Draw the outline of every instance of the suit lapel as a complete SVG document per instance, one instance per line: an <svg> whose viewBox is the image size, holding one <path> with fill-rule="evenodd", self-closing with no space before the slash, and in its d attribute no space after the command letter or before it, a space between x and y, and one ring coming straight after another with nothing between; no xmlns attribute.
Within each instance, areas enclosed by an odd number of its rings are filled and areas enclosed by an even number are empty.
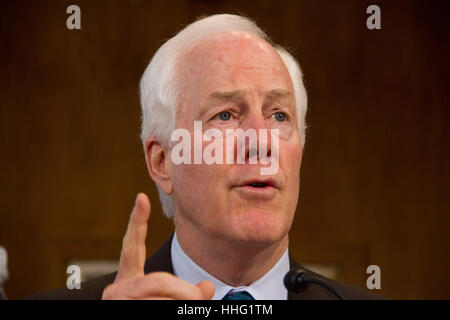
<svg viewBox="0 0 450 320"><path fill-rule="evenodd" d="M146 261L144 268L144 273L148 273L152 272L159 271L167 272L172 274L174 273L171 258L171 245L174 234L173 232L160 248L150 257Z"/></svg>

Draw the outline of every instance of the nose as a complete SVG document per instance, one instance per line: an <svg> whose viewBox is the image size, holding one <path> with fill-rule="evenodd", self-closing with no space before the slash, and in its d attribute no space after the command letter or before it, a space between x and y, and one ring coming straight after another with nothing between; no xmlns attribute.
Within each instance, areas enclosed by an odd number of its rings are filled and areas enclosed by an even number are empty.
<svg viewBox="0 0 450 320"><path fill-rule="evenodd" d="M245 162L255 164L259 161L261 161L261 157L267 158L271 156L271 148L270 129L267 124L268 123L261 111L253 109L249 111L242 124L241 129L249 133L253 130L256 134L255 141L251 141L250 134L248 138L245 139Z"/></svg>
<svg viewBox="0 0 450 320"><path fill-rule="evenodd" d="M249 110L242 125L242 129L245 130L250 129L254 129L258 131L260 129L267 129L266 119L264 119L264 115L262 114L261 110L256 110L252 109L254 110Z"/></svg>

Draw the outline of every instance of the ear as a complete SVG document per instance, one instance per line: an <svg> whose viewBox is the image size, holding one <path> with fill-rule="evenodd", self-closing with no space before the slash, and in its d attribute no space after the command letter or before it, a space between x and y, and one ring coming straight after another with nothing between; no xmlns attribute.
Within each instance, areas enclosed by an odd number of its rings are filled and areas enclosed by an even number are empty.
<svg viewBox="0 0 450 320"><path fill-rule="evenodd" d="M150 175L153 180L165 193L170 195L173 191L173 187L170 176L170 160L167 152L160 142L153 137L149 137L146 142L145 147L145 154L147 167Z"/></svg>

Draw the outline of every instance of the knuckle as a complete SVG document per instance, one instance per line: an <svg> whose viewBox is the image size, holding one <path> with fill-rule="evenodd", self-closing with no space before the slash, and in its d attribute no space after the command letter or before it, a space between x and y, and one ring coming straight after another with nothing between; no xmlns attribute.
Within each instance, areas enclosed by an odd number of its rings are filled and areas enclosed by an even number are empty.
<svg viewBox="0 0 450 320"><path fill-rule="evenodd" d="M132 253L130 253L130 248L126 248L124 246L121 252L121 259L124 260L128 261L129 259L133 257Z"/></svg>
<svg viewBox="0 0 450 320"><path fill-rule="evenodd" d="M153 277L151 278L156 278L161 279L165 281L166 281L170 278L174 277L173 275L167 272L159 271L155 272L149 273L149 276Z"/></svg>
<svg viewBox="0 0 450 320"><path fill-rule="evenodd" d="M170 281L168 275L162 272L153 272L155 273L150 273L148 276L148 281L156 288L161 288L167 285L168 281Z"/></svg>

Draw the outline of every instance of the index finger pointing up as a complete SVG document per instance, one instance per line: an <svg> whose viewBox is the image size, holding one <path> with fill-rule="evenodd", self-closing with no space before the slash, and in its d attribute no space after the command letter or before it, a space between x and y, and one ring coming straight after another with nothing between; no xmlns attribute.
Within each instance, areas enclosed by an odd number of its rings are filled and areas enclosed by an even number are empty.
<svg viewBox="0 0 450 320"><path fill-rule="evenodd" d="M140 276L144 274L144 267L146 255L146 248L145 243L147 232L147 224L150 214L150 202L147 196L143 193L139 193L137 196L134 208L132 209L126 233L123 239L122 248L117 278L127 278Z"/></svg>

